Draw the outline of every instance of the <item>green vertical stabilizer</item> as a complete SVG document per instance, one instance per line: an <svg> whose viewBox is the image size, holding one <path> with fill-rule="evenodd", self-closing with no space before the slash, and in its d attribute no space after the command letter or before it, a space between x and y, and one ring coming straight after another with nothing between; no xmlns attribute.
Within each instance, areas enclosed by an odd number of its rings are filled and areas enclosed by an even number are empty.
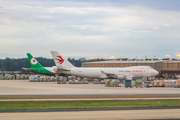
<svg viewBox="0 0 180 120"><path fill-rule="evenodd" d="M42 68L42 65L29 53L27 53L28 58L31 66L31 68Z"/></svg>

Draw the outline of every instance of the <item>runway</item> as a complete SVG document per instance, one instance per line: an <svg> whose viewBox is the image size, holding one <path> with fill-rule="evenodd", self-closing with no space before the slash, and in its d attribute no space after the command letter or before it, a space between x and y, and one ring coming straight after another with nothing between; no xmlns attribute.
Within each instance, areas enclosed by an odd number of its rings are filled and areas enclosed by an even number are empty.
<svg viewBox="0 0 180 120"><path fill-rule="evenodd" d="M0 113L0 119L3 120L18 120L22 119L29 120L60 120L58 119L65 120L122 120L120 119L128 120L126 119L133 120L139 120L144 119L153 120L151 119L160 120L165 120L169 119L176 120L180 119L180 109L153 109L155 110L149 109L151 110L120 110L94 111L80 111L62 112L32 112L14 113Z"/></svg>

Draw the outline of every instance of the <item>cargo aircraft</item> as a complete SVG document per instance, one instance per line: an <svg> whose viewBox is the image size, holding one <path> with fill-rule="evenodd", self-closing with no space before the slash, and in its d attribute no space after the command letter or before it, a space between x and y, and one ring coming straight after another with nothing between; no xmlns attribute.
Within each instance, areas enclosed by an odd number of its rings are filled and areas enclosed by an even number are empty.
<svg viewBox="0 0 180 120"><path fill-rule="evenodd" d="M73 66L70 62L66 60L56 51L51 51L51 53L53 57L54 61L56 65L56 68L52 69L56 72L56 75L63 73L65 74L77 76L82 77L90 78L105 79L118 79L122 80L124 79L133 78L146 77L146 78L158 76L159 72L149 66L136 66L132 67L116 68L87 68L77 67Z"/></svg>

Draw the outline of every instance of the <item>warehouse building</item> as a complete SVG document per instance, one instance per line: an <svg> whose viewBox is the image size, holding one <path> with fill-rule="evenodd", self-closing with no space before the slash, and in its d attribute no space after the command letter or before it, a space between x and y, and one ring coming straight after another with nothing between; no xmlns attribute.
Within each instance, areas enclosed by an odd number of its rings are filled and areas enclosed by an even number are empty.
<svg viewBox="0 0 180 120"><path fill-rule="evenodd" d="M134 59L136 60L125 60L127 61L119 60L110 60L104 61L88 62L84 62L82 63L82 67L122 67L139 66L149 66L155 69L159 72L161 77L169 78L173 76L176 76L180 74L180 61L178 60L152 60L154 59L148 60L138 60Z"/></svg>

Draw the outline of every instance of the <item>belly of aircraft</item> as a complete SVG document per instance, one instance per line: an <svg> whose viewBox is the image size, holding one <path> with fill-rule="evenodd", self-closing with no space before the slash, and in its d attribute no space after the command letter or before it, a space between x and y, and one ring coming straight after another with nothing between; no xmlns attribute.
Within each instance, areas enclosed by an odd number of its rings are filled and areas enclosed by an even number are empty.
<svg viewBox="0 0 180 120"><path fill-rule="evenodd" d="M79 70L73 71L74 70L70 71L70 74L73 75L82 77L93 78L99 78L99 77L102 73L100 71L94 70L89 71L87 70Z"/></svg>

